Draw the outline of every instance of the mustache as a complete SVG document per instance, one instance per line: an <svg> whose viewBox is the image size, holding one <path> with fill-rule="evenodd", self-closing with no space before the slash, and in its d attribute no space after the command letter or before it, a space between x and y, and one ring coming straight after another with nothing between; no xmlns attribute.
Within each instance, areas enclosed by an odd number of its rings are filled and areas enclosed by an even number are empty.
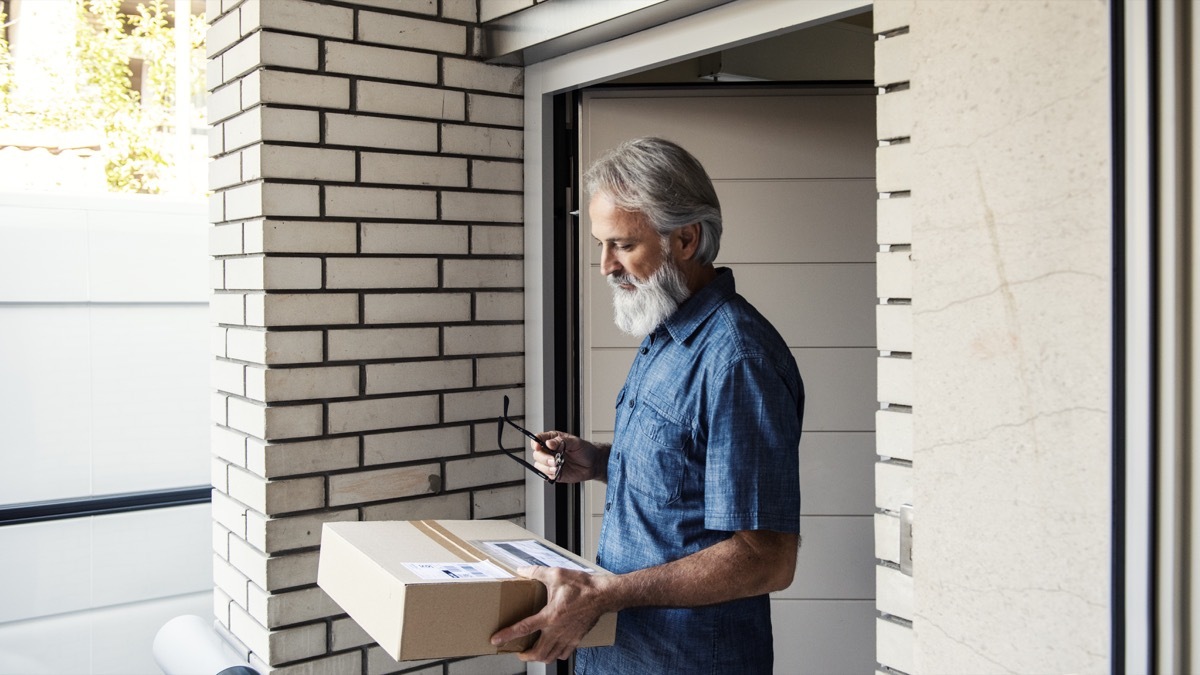
<svg viewBox="0 0 1200 675"><path fill-rule="evenodd" d="M650 284L649 280L641 280L629 274L614 274L607 276L608 283L613 289L624 290L619 287L623 285L630 285L640 290L647 288Z"/></svg>

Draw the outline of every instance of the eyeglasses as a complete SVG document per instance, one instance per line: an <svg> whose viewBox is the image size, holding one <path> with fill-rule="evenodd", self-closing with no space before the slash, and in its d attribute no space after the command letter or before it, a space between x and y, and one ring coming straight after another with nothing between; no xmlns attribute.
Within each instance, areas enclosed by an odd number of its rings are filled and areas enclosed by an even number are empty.
<svg viewBox="0 0 1200 675"><path fill-rule="evenodd" d="M506 394L503 398L503 414L498 420L497 442L500 449L513 459L549 483L554 484L563 464L563 452L554 453L556 467L559 467L554 478L537 469L535 466L516 454L504 448L502 437L504 430L504 425L508 424L525 436L532 440L548 452L549 450L533 433L513 422L508 415L510 399Z"/></svg>

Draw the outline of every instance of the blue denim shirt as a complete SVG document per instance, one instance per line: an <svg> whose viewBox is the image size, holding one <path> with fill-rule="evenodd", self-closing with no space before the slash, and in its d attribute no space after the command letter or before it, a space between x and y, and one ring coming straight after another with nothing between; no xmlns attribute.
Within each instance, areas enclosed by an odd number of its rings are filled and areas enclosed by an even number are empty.
<svg viewBox="0 0 1200 675"><path fill-rule="evenodd" d="M598 564L614 573L626 573L683 558L729 538L735 531L764 529L798 534L800 506L798 452L804 401L803 385L794 359L780 334L736 291L732 272L722 268L716 278L696 294L644 340L616 401L615 441L610 452L604 520L599 543ZM773 659L769 598L763 595L700 608L633 608L619 613L615 646L578 650L577 671L588 675L643 673L771 673Z"/></svg>

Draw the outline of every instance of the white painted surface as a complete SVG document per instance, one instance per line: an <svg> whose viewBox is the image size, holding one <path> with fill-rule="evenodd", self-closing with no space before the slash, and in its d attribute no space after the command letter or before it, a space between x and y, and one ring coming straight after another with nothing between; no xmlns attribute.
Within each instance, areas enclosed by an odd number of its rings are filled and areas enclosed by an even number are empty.
<svg viewBox="0 0 1200 675"><path fill-rule="evenodd" d="M0 194L0 326L0 422L6 430L6 470L0 474L0 501L11 503L206 484L208 480L208 280L206 226L203 202L136 196L53 196Z"/></svg>
<svg viewBox="0 0 1200 675"><path fill-rule="evenodd" d="M870 600L873 596L874 573L875 565L873 550L873 523L869 516L801 516L802 545L799 552L797 564L799 571L790 587L771 595L774 600ZM807 627L785 626L780 628L780 638L784 638ZM843 643L846 648L852 647Z"/></svg>
<svg viewBox="0 0 1200 675"><path fill-rule="evenodd" d="M162 675L154 661L151 649L155 634L170 619L187 613L212 621L212 591L204 591L145 602L70 613L27 621L0 624L0 675Z"/></svg>
<svg viewBox="0 0 1200 675"><path fill-rule="evenodd" d="M86 519L70 519L37 524L7 526L0 529L0 537L5 555L0 558L0 577L4 582L0 589L0 621L13 621L89 608L91 591L91 522Z"/></svg>
<svg viewBox="0 0 1200 675"><path fill-rule="evenodd" d="M872 646L875 640L874 600L841 601L815 600L772 602L772 621L775 628L775 672L781 675L792 675L805 672L825 674L842 673L870 673L875 666L875 655ZM789 631L788 627L805 626L803 631ZM847 649L847 645L854 645L853 649Z"/></svg>
<svg viewBox="0 0 1200 675"><path fill-rule="evenodd" d="M138 195L123 196L95 195L91 196L0 194L0 301L53 301L198 302L207 301L207 233L203 202Z"/></svg>
<svg viewBox="0 0 1200 675"><path fill-rule="evenodd" d="M209 480L207 242L204 204L149 197L4 194L0 196L0 370L0 422L6 431L0 501L14 503L208 484ZM189 612L211 617L211 522L209 504L0 527L0 673L156 673L149 648L155 631L172 616Z"/></svg>
<svg viewBox="0 0 1200 675"><path fill-rule="evenodd" d="M800 445L800 474L802 499L801 512L803 516L833 516L840 514L870 515L874 512L873 473L876 459L872 433L868 431L844 432L816 432L809 430L804 433Z"/></svg>
<svg viewBox="0 0 1200 675"><path fill-rule="evenodd" d="M195 505L0 527L0 618L0 626L29 619L205 591L211 587L211 510L208 504Z"/></svg>

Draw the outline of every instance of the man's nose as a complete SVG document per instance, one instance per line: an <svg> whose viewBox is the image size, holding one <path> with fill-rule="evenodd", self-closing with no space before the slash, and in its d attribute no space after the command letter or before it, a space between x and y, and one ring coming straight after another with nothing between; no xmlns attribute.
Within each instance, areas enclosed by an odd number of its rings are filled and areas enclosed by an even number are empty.
<svg viewBox="0 0 1200 675"><path fill-rule="evenodd" d="M601 271L604 276L609 276L620 270L620 265L616 258L611 252L608 247L602 247L601 252Z"/></svg>

